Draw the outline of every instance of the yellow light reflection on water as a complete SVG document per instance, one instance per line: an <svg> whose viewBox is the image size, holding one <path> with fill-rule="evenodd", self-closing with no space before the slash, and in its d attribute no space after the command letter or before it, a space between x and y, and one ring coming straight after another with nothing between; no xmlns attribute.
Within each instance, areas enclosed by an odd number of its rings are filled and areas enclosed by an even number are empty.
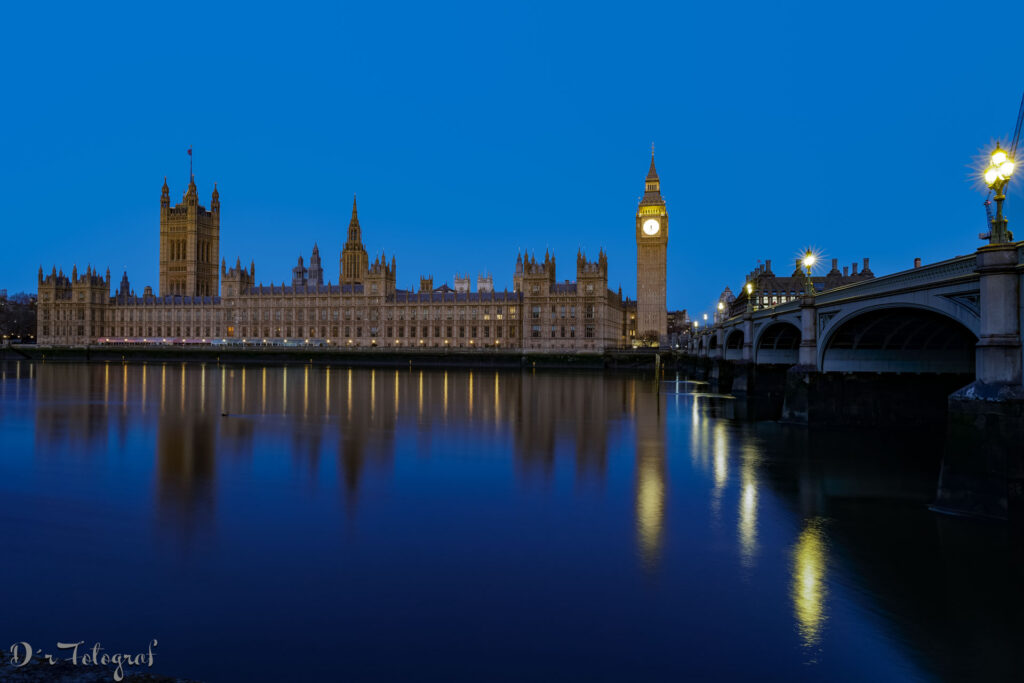
<svg viewBox="0 0 1024 683"><path fill-rule="evenodd" d="M330 413L330 366L328 366L325 371L325 413L329 415Z"/></svg>
<svg viewBox="0 0 1024 683"><path fill-rule="evenodd" d="M641 556L649 566L656 564L660 554L664 524L665 484L663 466L663 459L655 453L640 456L638 460L636 503L637 530Z"/></svg>
<svg viewBox="0 0 1024 683"><path fill-rule="evenodd" d="M793 549L792 558L791 596L793 601L797 629L804 648L816 648L820 643L823 628L827 617L826 606L827 590L826 579L827 557L827 540L824 529L824 519L816 518L807 521Z"/></svg>
<svg viewBox="0 0 1024 683"><path fill-rule="evenodd" d="M498 424L499 420L499 410L500 406L499 391L499 373L495 371L494 382L494 410L495 424Z"/></svg>
<svg viewBox="0 0 1024 683"><path fill-rule="evenodd" d="M713 467L715 486L716 491L721 489L726 483L728 479L728 463L729 435L725 423L720 420L715 423L713 436L714 442L714 456Z"/></svg>
<svg viewBox="0 0 1024 683"><path fill-rule="evenodd" d="M711 435L712 466L714 485L711 496L711 510L713 517L717 520L720 516L722 500L725 488L728 481L729 453L729 433L725 423L719 420L715 422ZM704 425L709 421L705 419Z"/></svg>
<svg viewBox="0 0 1024 683"><path fill-rule="evenodd" d="M740 490L739 495L739 562L745 567L752 567L758 552L758 485L754 475L754 463L749 459L744 459L739 471Z"/></svg>

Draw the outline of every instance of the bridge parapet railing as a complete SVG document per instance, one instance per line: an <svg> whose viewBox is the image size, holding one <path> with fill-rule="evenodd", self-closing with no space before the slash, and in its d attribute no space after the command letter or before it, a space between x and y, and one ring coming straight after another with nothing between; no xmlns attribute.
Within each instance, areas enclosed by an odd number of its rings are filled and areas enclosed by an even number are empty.
<svg viewBox="0 0 1024 683"><path fill-rule="evenodd" d="M841 286L825 291L818 295L817 302L828 303L853 296L867 296L878 292L892 290L973 276L976 266L976 258L974 254L970 254L912 269Z"/></svg>
<svg viewBox="0 0 1024 683"><path fill-rule="evenodd" d="M858 297L870 296L881 292L894 291L905 288L971 277L975 275L976 261L976 254L968 254L943 261L836 287L817 293L814 302L819 305L835 303L853 296ZM773 318L797 311L801 305L800 298L783 303L766 306L757 306L753 312L753 319ZM743 314L737 314L713 324L715 328L730 327L742 324ZM1024 261L1024 248L1021 252Z"/></svg>

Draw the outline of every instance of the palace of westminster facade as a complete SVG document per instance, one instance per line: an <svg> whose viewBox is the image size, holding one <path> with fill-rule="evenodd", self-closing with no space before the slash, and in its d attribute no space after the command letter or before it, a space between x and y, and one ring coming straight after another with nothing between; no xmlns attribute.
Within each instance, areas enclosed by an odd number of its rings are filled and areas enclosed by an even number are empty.
<svg viewBox="0 0 1024 683"><path fill-rule="evenodd" d="M182 340L257 343L305 342L346 347L436 347L568 352L594 352L630 346L639 335L666 340L666 289L667 214L653 158L636 216L638 301L631 301L608 289L607 256L602 250L594 262L577 252L576 281L557 282L554 255L516 257L512 291L495 291L491 276L478 277L475 292L468 277L455 276L455 287L433 285L433 277L421 277L418 292L396 287L396 260L377 256L371 264L362 241L355 200L346 240L339 261L339 283L325 283L318 246L314 245L308 268L300 256L289 285L257 285L254 262L245 268L238 259L230 269L219 253L220 197L215 185L208 210L200 204L193 176L180 204L172 207L166 178L162 190L160 216L159 293L147 286L140 296L131 289L126 272L112 295L109 268L103 275L90 267L80 274L75 266L69 276L55 268L45 276L41 267L38 276L38 344L76 346L113 341L156 343Z"/></svg>

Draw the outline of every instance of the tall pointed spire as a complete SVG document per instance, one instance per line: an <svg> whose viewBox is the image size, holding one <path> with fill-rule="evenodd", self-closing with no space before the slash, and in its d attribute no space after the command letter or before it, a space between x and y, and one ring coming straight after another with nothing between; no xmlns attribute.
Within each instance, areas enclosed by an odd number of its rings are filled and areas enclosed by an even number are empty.
<svg viewBox="0 0 1024 683"><path fill-rule="evenodd" d="M357 210L356 196L353 194L353 201L352 214L348 230L348 238L343 248L340 260L341 285L349 285L362 284L368 271L369 262L367 253L361 239L361 232Z"/></svg>
<svg viewBox="0 0 1024 683"><path fill-rule="evenodd" d="M652 143L651 160L649 170L645 180L645 191L641 201L641 205L663 205L664 201L660 194L660 181L656 169L655 164L653 144Z"/></svg>
<svg viewBox="0 0 1024 683"><path fill-rule="evenodd" d="M658 177L655 165L655 161L653 149L652 145L651 163L650 164L649 171L646 178L647 181L657 181Z"/></svg>
<svg viewBox="0 0 1024 683"><path fill-rule="evenodd" d="M361 242L361 233L357 210L356 196L354 194L353 201L352 213L349 226L348 235L348 242L353 243L357 243Z"/></svg>

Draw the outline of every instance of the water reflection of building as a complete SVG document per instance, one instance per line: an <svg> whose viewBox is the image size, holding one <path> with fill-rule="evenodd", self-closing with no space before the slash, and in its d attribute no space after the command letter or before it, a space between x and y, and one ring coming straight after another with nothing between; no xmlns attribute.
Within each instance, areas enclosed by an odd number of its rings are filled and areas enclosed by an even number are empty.
<svg viewBox="0 0 1024 683"><path fill-rule="evenodd" d="M635 428L636 452L635 496L637 540L641 559L647 567L654 567L660 558L663 544L666 489L666 470L665 421L662 413L661 396L657 383L633 382L631 394Z"/></svg>
<svg viewBox="0 0 1024 683"><path fill-rule="evenodd" d="M156 476L157 504L163 514L171 516L179 522L179 526L190 530L209 522L213 514L215 473L215 427L211 417L203 415L186 416L174 415L157 421L156 449Z"/></svg>
<svg viewBox="0 0 1024 683"><path fill-rule="evenodd" d="M525 472L538 471L550 474L559 451L570 453L574 456L577 477L595 476L602 478L606 467L609 431L624 411L623 397L615 383L610 383L601 375L576 375L570 380L558 374L528 372L514 375L508 379L515 399L513 430L519 463Z"/></svg>
<svg viewBox="0 0 1024 683"><path fill-rule="evenodd" d="M91 453L117 449L134 458L147 457L132 442L153 443L156 502L160 511L192 527L214 516L218 459L249 459L258 449L266 457L277 457L272 445L283 441L280 456L290 458L290 467L316 478L324 455L335 452L341 487L351 505L369 473L391 471L397 433L407 434L418 451L428 455L436 445L471 433L473 440L508 448L520 474L550 476L557 461L571 463L576 480L604 480L610 446L619 428L635 414L637 454L635 488L638 544L646 561L654 561L660 551L664 519L665 465L664 424L657 387L631 378L492 370L359 369L313 365L261 367L169 363L131 364L112 363L91 365L38 365L35 438L41 454L57 452L56 444L77 445Z"/></svg>

